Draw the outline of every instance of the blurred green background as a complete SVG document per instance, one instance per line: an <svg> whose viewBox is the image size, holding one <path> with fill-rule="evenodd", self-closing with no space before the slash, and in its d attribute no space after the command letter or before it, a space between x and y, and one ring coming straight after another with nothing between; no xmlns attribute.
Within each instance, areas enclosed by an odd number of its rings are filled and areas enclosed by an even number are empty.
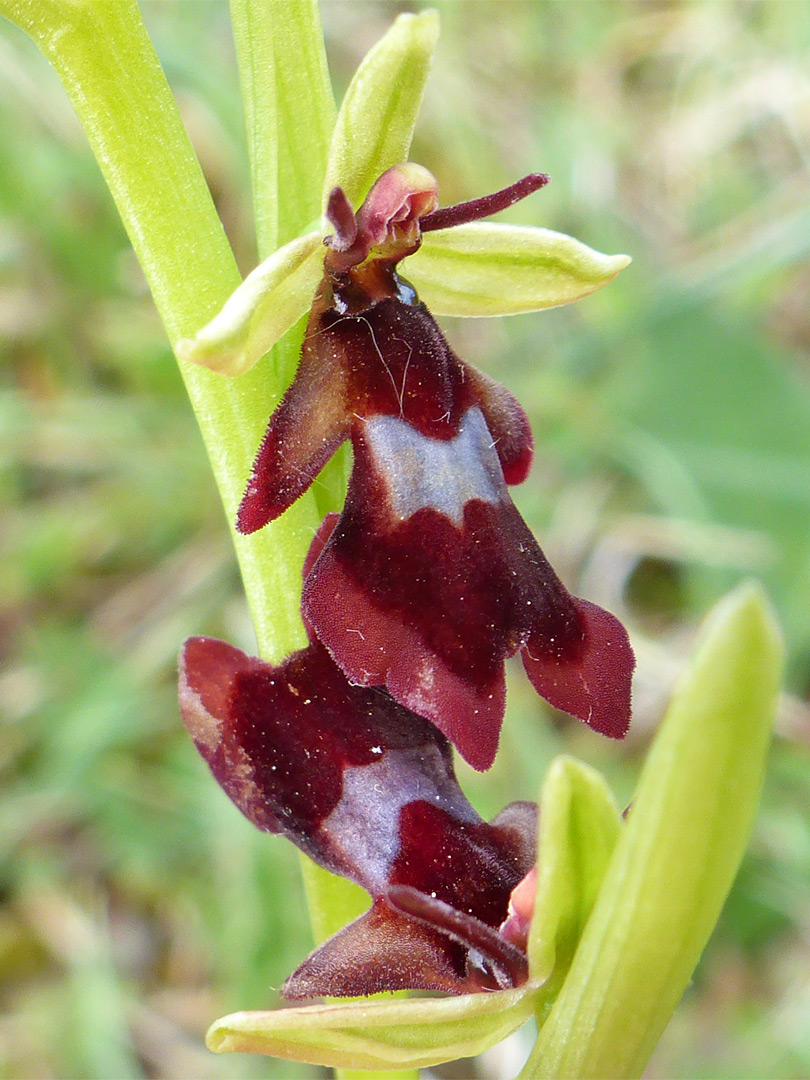
<svg viewBox="0 0 810 1080"><path fill-rule="evenodd" d="M486 777L460 769L464 786L484 815L515 798L534 798L550 757L565 749L602 768L625 800L706 607L742 576L765 580L785 626L791 662L763 805L748 856L718 929L649 1069L650 1077L805 1077L810 1075L810 691L810 264L810 7L798 2L440 1L443 31L412 156L437 174L444 203L477 196L540 168L553 184L504 218L564 230L603 251L631 253L635 262L606 290L570 308L506 320L444 321L456 350L513 388L530 413L538 445L536 467L516 499L568 586L625 618L640 656L633 732L615 746L546 710L515 667L499 763ZM124 233L74 115L53 73L24 37L0 26L0 494L0 629L3 667L0 676L0 1077L105 1078L314 1077L321 1071L265 1059L210 1056L200 1042L209 1020L229 1010L274 1005L280 983L311 946L294 851L285 841L256 833L219 791L183 730L175 700L175 654L186 635L210 632L251 649L250 626L217 495L172 356ZM145 2L143 12L244 271L255 262L243 132L227 6L223 2ZM343 0L323 5L328 51L338 96L364 52L407 5ZM477 1062L438 1072L445 1076L510 1076L522 1047L519 1040Z"/></svg>

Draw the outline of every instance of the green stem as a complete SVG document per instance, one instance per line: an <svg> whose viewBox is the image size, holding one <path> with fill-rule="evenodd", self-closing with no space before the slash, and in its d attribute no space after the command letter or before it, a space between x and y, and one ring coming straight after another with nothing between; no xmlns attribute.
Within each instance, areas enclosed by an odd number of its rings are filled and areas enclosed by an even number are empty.
<svg viewBox="0 0 810 1080"><path fill-rule="evenodd" d="M1 0L0 12L29 34L58 73L82 123L144 271L171 342L193 334L213 316L240 281L238 270L174 101L134 0L73 0ZM269 414L283 387L268 360L235 383L194 365L180 364L231 527L253 458ZM235 546L261 654L276 660L304 642L299 612L301 561L319 517L313 495L303 497L283 519L250 538L233 533Z"/></svg>
<svg viewBox="0 0 810 1080"><path fill-rule="evenodd" d="M145 274L172 344L193 334L213 316L241 280L234 258L136 3L131 0L69 4L2 0L0 11L29 34L58 73L84 127ZM265 255L317 217L334 113L316 5L309 0L272 4L233 0L233 19L245 103L260 252ZM181 363L181 369L231 524L268 416L294 372L304 327L300 326L251 372L235 382L196 366ZM261 655L276 660L304 643L299 611L301 564L322 512L308 493L279 521L250 537L233 536ZM318 877L305 859L304 874L317 935L332 931L339 911L360 912L349 884Z"/></svg>
<svg viewBox="0 0 810 1080"><path fill-rule="evenodd" d="M316 0L287 0L283 3L267 3L262 0L231 0L231 15L236 46L250 158L256 228L260 260L300 234L319 216L322 180L325 172L335 113Z"/></svg>

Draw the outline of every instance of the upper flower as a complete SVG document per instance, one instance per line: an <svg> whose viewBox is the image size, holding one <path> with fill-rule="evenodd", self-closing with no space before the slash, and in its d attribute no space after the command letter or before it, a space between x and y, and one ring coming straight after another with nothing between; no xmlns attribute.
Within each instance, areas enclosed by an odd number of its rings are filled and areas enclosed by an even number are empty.
<svg viewBox="0 0 810 1080"><path fill-rule="evenodd" d="M339 187L332 194L328 210L336 231L327 241L323 277L313 303L296 378L269 422L238 514L237 528L249 534L280 515L310 484L341 442L352 438L354 465L345 507L305 583L302 611L345 674L361 686L384 685L399 702L436 724L475 768L486 769L495 757L505 700L504 659L519 650L534 687L549 701L606 734L620 738L628 728L633 655L624 629L612 615L567 593L513 505L506 488L525 479L533 456L528 418L510 392L459 359L411 285L398 272L399 263L419 248L422 232L495 211L547 182L539 173L484 199L437 212L435 180L423 167L408 165L386 171L355 214Z"/></svg>

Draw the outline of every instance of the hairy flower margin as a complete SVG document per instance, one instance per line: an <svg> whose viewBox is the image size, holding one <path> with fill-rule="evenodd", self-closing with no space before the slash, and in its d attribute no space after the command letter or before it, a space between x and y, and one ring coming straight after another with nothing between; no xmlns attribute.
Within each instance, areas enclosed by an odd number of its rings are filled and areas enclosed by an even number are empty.
<svg viewBox="0 0 810 1080"><path fill-rule="evenodd" d="M442 1000L359 1003L232 1015L215 1024L208 1035L211 1049L263 1052L312 1062L362 1068L411 1067L478 1053L534 1014L541 1034L522 1076L638 1076L691 975L737 870L758 798L781 668L782 646L766 601L756 586L734 592L712 616L646 763L626 826L606 811L604 783L585 769L598 791L578 782L584 767L567 761L554 763L544 784L535 918L529 939L529 981L519 989ZM31 5L27 0L0 0L0 12L31 36L61 77L104 171L173 343L194 332L236 285L235 265L134 1ZM302 148L301 175L308 177L309 154L330 120L328 107L303 116L302 102L324 99L321 31L312 0L292 0L277 6L251 0L232 0L259 199L256 219L262 238L274 237L275 177L293 172L295 147ZM362 68L377 90L378 116L397 94L401 124L384 132L347 94L330 161L326 189L351 172L347 191L354 203L387 166L407 159L410 134L436 33L434 15L401 18ZM234 433L261 422L261 403L252 411L250 398L181 365L228 511L235 510L248 451L240 451ZM442 282L453 280L457 305L499 310L498 267L492 265L493 301L480 293L475 256L496 262L498 237L481 231L465 238L467 275L455 275L452 246L434 250L435 283L425 274L419 288L439 313ZM294 637L294 630L279 630L281 577L268 580L266 555L279 548L279 529L272 543L262 535L236 545L263 650ZM276 122L270 102L279 83L310 79L292 99L300 132L285 156L262 155L255 135ZM502 255L507 277L515 278L514 252L531 255L535 248L516 239ZM306 199L286 200L290 220L306 221ZM175 181L155 194L155 176L169 170Z"/></svg>

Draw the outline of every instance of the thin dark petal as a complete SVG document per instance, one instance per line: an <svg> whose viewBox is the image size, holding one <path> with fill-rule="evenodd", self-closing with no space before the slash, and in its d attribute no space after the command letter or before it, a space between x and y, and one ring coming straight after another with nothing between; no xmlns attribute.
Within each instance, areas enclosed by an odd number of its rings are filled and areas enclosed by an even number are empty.
<svg viewBox="0 0 810 1080"><path fill-rule="evenodd" d="M480 954L499 975L498 981L501 989L523 985L528 977L528 962L524 952L500 936L498 932L477 918L417 889L403 885L392 885L385 894L385 900L397 911L427 926L440 928L452 938L469 949Z"/></svg>
<svg viewBox="0 0 810 1080"><path fill-rule="evenodd" d="M480 987L466 975L465 965L467 949L440 931L397 913L380 899L365 915L351 923L312 953L287 980L280 991L289 1000L301 1000L314 997L351 997L407 989L430 990L458 994L474 991Z"/></svg>
<svg viewBox="0 0 810 1080"><path fill-rule="evenodd" d="M306 342L297 375L272 417L259 449L237 517L237 529L244 534L252 533L278 517L310 486L321 469L349 434L349 414L344 400L343 375L339 367L330 364Z"/></svg>
<svg viewBox="0 0 810 1080"><path fill-rule="evenodd" d="M438 209L420 218L420 231L425 232L452 227L491 216L508 208L549 183L550 176L540 173L533 173L505 188L481 198Z"/></svg>
<svg viewBox="0 0 810 1080"><path fill-rule="evenodd" d="M534 447L533 437L527 416L515 397L501 384L475 368L465 366L466 373L479 403L503 472L505 482L510 486L522 483L528 475L531 467Z"/></svg>
<svg viewBox="0 0 810 1080"><path fill-rule="evenodd" d="M337 186L330 193L326 210L326 217L335 228L335 235L328 238L328 243L338 251L347 251L356 240L358 230L356 218L353 210L344 191L341 187Z"/></svg>

